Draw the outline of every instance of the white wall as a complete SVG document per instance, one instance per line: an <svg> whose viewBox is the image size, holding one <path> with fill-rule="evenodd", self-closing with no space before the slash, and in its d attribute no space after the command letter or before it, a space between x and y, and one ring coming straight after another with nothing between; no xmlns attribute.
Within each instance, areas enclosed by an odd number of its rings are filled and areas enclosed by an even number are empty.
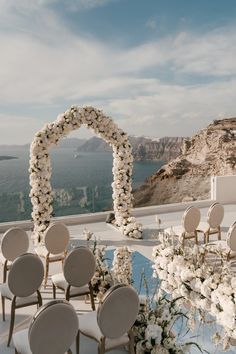
<svg viewBox="0 0 236 354"><path fill-rule="evenodd" d="M217 176L211 177L211 199L215 200L218 202L227 204L228 203L236 203L236 175L231 175L227 176Z"/></svg>

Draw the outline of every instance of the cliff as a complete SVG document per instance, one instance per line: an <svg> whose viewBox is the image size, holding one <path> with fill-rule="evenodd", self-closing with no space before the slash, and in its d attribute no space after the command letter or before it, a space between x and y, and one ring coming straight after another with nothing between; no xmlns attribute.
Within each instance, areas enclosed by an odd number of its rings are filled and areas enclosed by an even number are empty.
<svg viewBox="0 0 236 354"><path fill-rule="evenodd" d="M169 161L179 155L181 151L181 147L183 143L184 138L178 137L165 137L160 139L156 138L142 137L130 136L129 139L133 149L133 156L136 161L151 160L156 160ZM112 150L110 146L105 142L101 139L97 137L92 137L81 146L78 149L78 151L83 152L111 152Z"/></svg>
<svg viewBox="0 0 236 354"><path fill-rule="evenodd" d="M153 175L146 180L145 184L134 192L135 206L140 206L171 203L201 199L208 199L210 196L210 176L217 175L225 175L236 174L236 118L227 118L220 120L216 120L206 128L202 130L190 139L185 139L182 148L182 153L176 158L165 165Z"/></svg>

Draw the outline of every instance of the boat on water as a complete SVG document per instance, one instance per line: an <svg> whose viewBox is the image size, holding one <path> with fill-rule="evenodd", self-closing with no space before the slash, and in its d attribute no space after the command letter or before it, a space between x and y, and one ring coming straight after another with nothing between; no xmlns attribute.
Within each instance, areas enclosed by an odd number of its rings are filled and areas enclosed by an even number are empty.
<svg viewBox="0 0 236 354"><path fill-rule="evenodd" d="M76 153L75 155L74 153L74 158L77 159L81 157L82 157L82 155L78 153Z"/></svg>

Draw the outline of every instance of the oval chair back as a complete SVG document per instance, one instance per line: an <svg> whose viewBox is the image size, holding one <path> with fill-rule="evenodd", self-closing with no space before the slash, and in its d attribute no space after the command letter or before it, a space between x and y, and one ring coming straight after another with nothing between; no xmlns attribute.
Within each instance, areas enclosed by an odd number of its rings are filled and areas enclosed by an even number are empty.
<svg viewBox="0 0 236 354"><path fill-rule="evenodd" d="M64 262L64 276L68 284L75 287L82 287L90 282L95 272L96 268L96 263L94 255L90 249L82 246L81 246L72 250L67 256Z"/></svg>
<svg viewBox="0 0 236 354"><path fill-rule="evenodd" d="M97 321L100 329L104 337L111 338L119 338L131 329L137 317L139 309L139 300L138 295L134 289L130 285L118 284L109 289L105 295L97 313Z"/></svg>
<svg viewBox="0 0 236 354"><path fill-rule="evenodd" d="M224 216L224 207L219 203L215 203L211 205L208 211L207 217L207 221L210 227L210 228L215 229L220 226Z"/></svg>
<svg viewBox="0 0 236 354"><path fill-rule="evenodd" d="M229 247L231 251L236 252L236 222L234 222L230 227L227 234L227 244Z"/></svg>
<svg viewBox="0 0 236 354"><path fill-rule="evenodd" d="M27 252L29 247L29 239L27 233L22 229L14 227L6 231L2 238L1 243L1 251L5 259L9 261L13 261L19 256Z"/></svg>
<svg viewBox="0 0 236 354"><path fill-rule="evenodd" d="M182 220L182 225L184 229L187 233L194 233L197 228L199 224L201 215L200 214L200 210L197 208L193 206L190 206L190 207L186 209L183 215Z"/></svg>
<svg viewBox="0 0 236 354"><path fill-rule="evenodd" d="M75 340L78 332L78 317L74 308L66 300L54 300L42 306L33 318L30 325L28 334L29 342L32 353L37 354L63 354L68 351L72 344Z"/></svg>
<svg viewBox="0 0 236 354"><path fill-rule="evenodd" d="M53 254L54 255L59 254L65 251L67 247L70 238L69 231L65 224L61 223L52 223L48 228L45 233L45 239L44 237L45 245L45 246L49 253Z"/></svg>
<svg viewBox="0 0 236 354"><path fill-rule="evenodd" d="M33 294L38 290L42 283L44 275L44 267L42 262L38 256L34 254L28 253L22 255L16 259L13 263L11 268L9 272L8 281L8 285L10 290L15 296L20 297L25 297L29 296Z"/></svg>

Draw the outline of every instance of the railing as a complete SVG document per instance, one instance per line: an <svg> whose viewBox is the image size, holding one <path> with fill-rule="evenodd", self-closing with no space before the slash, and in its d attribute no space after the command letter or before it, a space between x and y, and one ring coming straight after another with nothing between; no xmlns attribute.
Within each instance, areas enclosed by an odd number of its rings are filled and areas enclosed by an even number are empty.
<svg viewBox="0 0 236 354"><path fill-rule="evenodd" d="M67 189L54 189L54 209L55 219L62 221L69 225L72 224L80 224L97 222L105 220L108 213L112 208L112 190L110 185L102 185L104 186L86 187L78 187ZM215 200L225 204L236 203L236 175L234 176L215 177L211 179L211 198L205 200L189 201L171 204L156 205L138 208L133 209L133 215L138 217L185 210L190 205L194 205L202 208L207 207ZM4 231L10 227L18 225L23 228L28 229L32 227L31 216L31 212L32 206L28 197L29 191L16 193L4 193L0 194L0 232Z"/></svg>

